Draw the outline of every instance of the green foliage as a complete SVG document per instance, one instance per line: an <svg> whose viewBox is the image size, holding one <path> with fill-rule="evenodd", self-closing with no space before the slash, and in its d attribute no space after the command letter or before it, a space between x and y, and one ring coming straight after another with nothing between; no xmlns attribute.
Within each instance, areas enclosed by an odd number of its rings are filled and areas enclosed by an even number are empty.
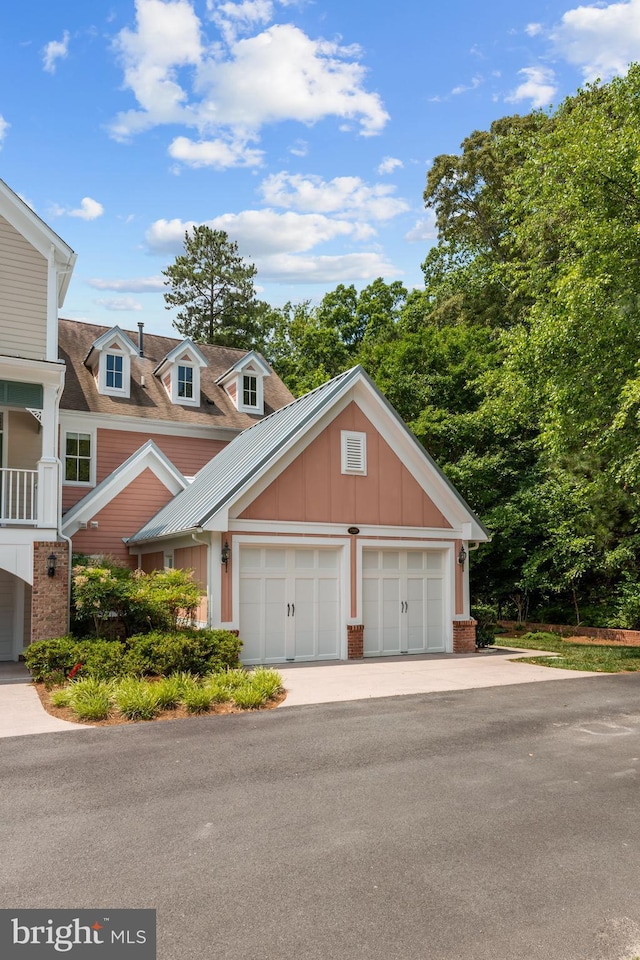
<svg viewBox="0 0 640 960"><path fill-rule="evenodd" d="M25 651L24 658L27 666L36 682L44 682L48 676L54 672L66 676L73 666L78 662L76 658L77 646L78 641L68 635L64 637L38 641L31 644Z"/></svg>
<svg viewBox="0 0 640 960"><path fill-rule="evenodd" d="M520 637L511 639L500 638L500 645L545 651L559 654L553 657L533 657L520 659L516 662L531 663L555 668L606 673L629 672L640 672L640 647L632 647L620 645L610 645L606 643L582 644L574 643L569 639L563 639L557 635L543 632L529 632Z"/></svg>
<svg viewBox="0 0 640 960"><path fill-rule="evenodd" d="M182 700L187 712L194 714L207 712L211 705L213 698L208 686L194 684L192 688L184 690Z"/></svg>
<svg viewBox="0 0 640 960"><path fill-rule="evenodd" d="M127 671L138 674L165 676L177 671L187 672L199 676L215 671L238 666L241 642L234 634L223 630L182 630L174 633L155 632L130 638L128 651L125 658Z"/></svg>
<svg viewBox="0 0 640 960"><path fill-rule="evenodd" d="M266 692L248 680L244 685L236 687L233 693L233 700L238 707L245 709L255 709L264 705L267 699Z"/></svg>
<svg viewBox="0 0 640 960"><path fill-rule="evenodd" d="M230 241L225 231L212 229L205 225L200 225L185 233L183 254L176 257L175 262L162 272L168 289L164 295L167 310L179 306L174 324L182 335L204 343L215 343L227 346L249 348L254 347L260 336L260 306L255 296L254 279L257 271L254 265L245 263L238 253L237 243Z"/></svg>
<svg viewBox="0 0 640 960"><path fill-rule="evenodd" d="M159 709L173 709L180 701L184 685L184 682L179 674L173 674L159 680L156 685L156 693Z"/></svg>
<svg viewBox="0 0 640 960"><path fill-rule="evenodd" d="M68 705L80 720L96 721L106 719L111 708L112 687L110 683L91 677L72 681L68 689Z"/></svg>
<svg viewBox="0 0 640 960"><path fill-rule="evenodd" d="M134 677L126 677L118 682L113 691L113 701L122 715L131 720L151 720L158 713L160 706L157 685Z"/></svg>

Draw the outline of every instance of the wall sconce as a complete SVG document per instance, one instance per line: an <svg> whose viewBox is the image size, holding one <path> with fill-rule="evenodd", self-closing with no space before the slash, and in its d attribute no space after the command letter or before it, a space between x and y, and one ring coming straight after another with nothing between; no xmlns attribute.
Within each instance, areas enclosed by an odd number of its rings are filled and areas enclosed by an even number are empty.
<svg viewBox="0 0 640 960"><path fill-rule="evenodd" d="M51 577L55 576L57 560L56 554L52 553L47 557L47 576Z"/></svg>
<svg viewBox="0 0 640 960"><path fill-rule="evenodd" d="M467 552L462 544L457 558L459 565L464 568L464 566L467 556Z"/></svg>
<svg viewBox="0 0 640 960"><path fill-rule="evenodd" d="M228 541L225 540L224 546L223 546L221 554L221 563L225 565L225 570L228 570L228 564L230 557L230 551Z"/></svg>

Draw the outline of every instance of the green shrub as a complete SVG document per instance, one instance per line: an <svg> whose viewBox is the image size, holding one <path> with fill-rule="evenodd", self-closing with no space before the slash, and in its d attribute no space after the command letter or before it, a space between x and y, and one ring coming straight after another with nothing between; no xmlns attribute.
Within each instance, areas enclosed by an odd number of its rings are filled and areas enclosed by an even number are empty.
<svg viewBox="0 0 640 960"><path fill-rule="evenodd" d="M70 707L71 694L72 692L71 686L68 685L60 689L53 690L50 695L52 705L56 707Z"/></svg>
<svg viewBox="0 0 640 960"><path fill-rule="evenodd" d="M107 682L93 677L89 677L76 681L72 681L68 688L68 704L79 719L90 720L101 720L106 719L111 708L111 702L112 686Z"/></svg>
<svg viewBox="0 0 640 960"><path fill-rule="evenodd" d="M280 674L276 670L259 667L252 671L250 675L252 686L257 690L264 694L265 701L274 698L282 689L282 679Z"/></svg>
<svg viewBox="0 0 640 960"><path fill-rule="evenodd" d="M192 687L183 690L182 702L189 713L195 714L205 712L210 708L212 701L212 696L207 686L194 683Z"/></svg>
<svg viewBox="0 0 640 960"><path fill-rule="evenodd" d="M122 642L114 640L89 639L77 642L76 653L78 660L82 665L80 672L81 677L94 677L100 679L108 679L121 676L126 672L125 653L125 647Z"/></svg>
<svg viewBox="0 0 640 960"><path fill-rule="evenodd" d="M496 620L497 618L497 610L491 605L479 602L473 605L471 612L472 616L477 620L476 635L476 646L482 648L494 644L497 630Z"/></svg>
<svg viewBox="0 0 640 960"><path fill-rule="evenodd" d="M159 709L174 709L181 700L184 685L179 675L175 674L168 677L164 677L155 684L155 688Z"/></svg>
<svg viewBox="0 0 640 960"><path fill-rule="evenodd" d="M78 661L77 654L77 640L69 635L63 637L38 641L30 645L26 650L24 656L26 664L36 682L43 682L52 673L61 672L66 676Z"/></svg>
<svg viewBox="0 0 640 960"><path fill-rule="evenodd" d="M210 697L211 702L221 703L228 702L232 699L232 694L230 688L225 682L225 674L220 672L209 675L205 678L203 685Z"/></svg>
<svg viewBox="0 0 640 960"><path fill-rule="evenodd" d="M237 706L246 709L253 709L263 705L267 699L265 693L249 679L241 686L236 687L233 692L233 700Z"/></svg>
<svg viewBox="0 0 640 960"><path fill-rule="evenodd" d="M157 685L132 677L125 677L117 683L114 689L113 698L118 709L127 719L136 720L150 720L156 715L159 709L159 699L155 688Z"/></svg>
<svg viewBox="0 0 640 960"><path fill-rule="evenodd" d="M187 672L195 675L202 676L212 671L238 666L239 659L240 641L234 634L223 630L200 630L188 629L169 633L158 631L131 637L128 644L129 648L125 658L126 667L129 672L146 675L155 675L166 676L174 672Z"/></svg>

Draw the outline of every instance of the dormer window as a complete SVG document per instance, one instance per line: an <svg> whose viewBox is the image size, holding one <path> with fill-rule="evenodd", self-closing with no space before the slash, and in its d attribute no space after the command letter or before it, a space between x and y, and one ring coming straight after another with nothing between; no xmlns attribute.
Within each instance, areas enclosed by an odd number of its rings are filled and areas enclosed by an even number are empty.
<svg viewBox="0 0 640 960"><path fill-rule="evenodd" d="M96 381L98 392L104 395L125 398L130 397L131 359L137 355L138 351L129 338L117 326L107 331L95 340L85 360L85 364L92 372Z"/></svg>
<svg viewBox="0 0 640 960"><path fill-rule="evenodd" d="M156 368L154 373L161 381L172 403L187 406L200 406L200 370L208 366L207 362L195 343L188 337L166 356Z"/></svg>
<svg viewBox="0 0 640 960"><path fill-rule="evenodd" d="M251 351L240 360L216 381L224 390L238 411L253 414L264 415L264 378L270 375L271 371L262 358L255 351Z"/></svg>

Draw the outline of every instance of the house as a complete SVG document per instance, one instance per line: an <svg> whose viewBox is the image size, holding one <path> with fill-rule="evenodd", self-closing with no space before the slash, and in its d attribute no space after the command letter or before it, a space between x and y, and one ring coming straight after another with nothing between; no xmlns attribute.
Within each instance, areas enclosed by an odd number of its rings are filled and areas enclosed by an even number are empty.
<svg viewBox="0 0 640 960"><path fill-rule="evenodd" d="M146 334L142 324L133 332L57 318L76 255L3 184L0 193L0 309L4 310L0 334L3 449L0 533L0 607L4 604L4 628L0 625L0 659L16 658L29 641L64 633L66 626L70 553L106 554L146 571L170 566L192 569L202 591L198 623L239 631L247 664L474 649L476 628L469 609L468 551L488 538L483 526L359 366L347 371L296 401L259 353ZM26 303L39 346L24 341Z"/></svg>

